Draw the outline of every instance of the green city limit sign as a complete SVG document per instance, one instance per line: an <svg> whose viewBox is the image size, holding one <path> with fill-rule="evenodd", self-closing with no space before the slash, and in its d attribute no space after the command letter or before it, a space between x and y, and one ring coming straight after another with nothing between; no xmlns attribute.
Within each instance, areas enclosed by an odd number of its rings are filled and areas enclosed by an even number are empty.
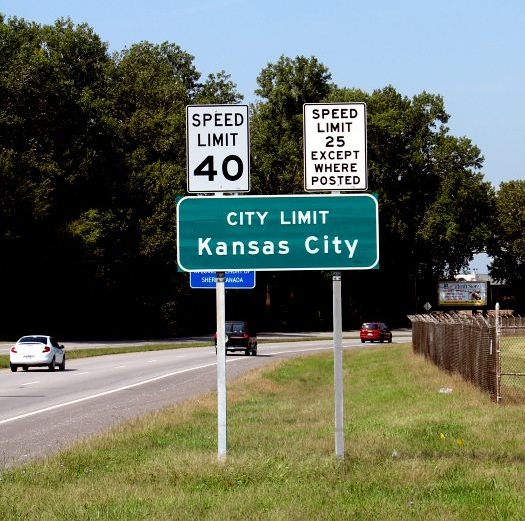
<svg viewBox="0 0 525 521"><path fill-rule="evenodd" d="M379 260L378 205L376 197L369 194L350 194L343 195L239 196L217 197L182 197L177 204L177 260L180 268L186 271L206 270L213 271L236 270L344 270L377 268Z"/></svg>

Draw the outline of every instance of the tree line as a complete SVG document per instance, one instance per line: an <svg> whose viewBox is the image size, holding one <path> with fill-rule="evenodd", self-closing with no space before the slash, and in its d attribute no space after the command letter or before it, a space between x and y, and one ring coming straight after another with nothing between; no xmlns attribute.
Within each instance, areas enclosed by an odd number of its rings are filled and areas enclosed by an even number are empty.
<svg viewBox="0 0 525 521"><path fill-rule="evenodd" d="M176 198L186 193L185 107L189 104L238 103L243 99L230 75L222 70L203 78L194 65L194 57L174 43L141 42L113 54L89 25L61 19L51 26L0 15L0 276L1 300L0 337L48 330L65 337L147 336L206 333L214 330L214 292L189 289L188 275L176 270ZM523 241L525 189L523 180L503 183L498 191L483 179L481 150L467 138L450 135L443 97L425 92L408 99L391 86L369 92L333 84L329 69L314 57L282 57L262 69L257 79L256 101L250 105L252 194L290 194L303 192L302 111L303 103L359 101L367 103L369 190L378 193L380 208L380 270L343 273L343 327L354 327L363 319L380 318L401 324L406 314L418 311L426 300L435 300L436 282L465 268L475 252L486 251L494 256L493 274L501 280L523 285L525 248ZM260 273L255 291L228 290L227 314L257 319L259 328L329 328L331 323L331 280L329 272Z"/></svg>

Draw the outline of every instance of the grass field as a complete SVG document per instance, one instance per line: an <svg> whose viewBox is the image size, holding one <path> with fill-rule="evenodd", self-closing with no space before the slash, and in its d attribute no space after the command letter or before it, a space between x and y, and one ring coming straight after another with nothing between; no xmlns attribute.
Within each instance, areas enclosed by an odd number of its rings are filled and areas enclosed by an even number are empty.
<svg viewBox="0 0 525 521"><path fill-rule="evenodd" d="M525 336L521 335L513 335L511 336L503 336L501 339L500 344L502 363L502 371L507 372L520 372L525 373Z"/></svg>
<svg viewBox="0 0 525 521"><path fill-rule="evenodd" d="M525 520L525 406L499 407L470 385L439 370L411 352L408 345L366 346L344 354L345 390L345 460L337 461L334 456L333 411L333 363L330 354L297 359L252 373L229 386L228 425L228 459L220 464L216 456L216 397L210 395L127 424L48 460L0 474L0 520L187 519L233 520L338 520L342 519ZM441 393L445 387L453 392Z"/></svg>
<svg viewBox="0 0 525 521"><path fill-rule="evenodd" d="M500 342L501 356L501 394L503 403L525 403L525 335L503 335Z"/></svg>

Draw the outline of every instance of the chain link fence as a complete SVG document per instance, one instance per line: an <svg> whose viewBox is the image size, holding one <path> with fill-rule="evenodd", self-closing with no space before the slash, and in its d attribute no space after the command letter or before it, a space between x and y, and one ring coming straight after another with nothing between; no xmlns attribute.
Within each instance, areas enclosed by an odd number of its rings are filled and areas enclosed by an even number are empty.
<svg viewBox="0 0 525 521"><path fill-rule="evenodd" d="M503 317L498 330L500 353L500 395L502 402L506 404L517 403L525 403L525 318L521 317Z"/></svg>
<svg viewBox="0 0 525 521"><path fill-rule="evenodd" d="M521 317L501 317L497 311L491 312L488 316L445 313L435 313L428 315L409 315L412 325L413 351L424 356L442 369L452 373L457 373L490 395L492 399L498 403L525 403L525 319Z"/></svg>

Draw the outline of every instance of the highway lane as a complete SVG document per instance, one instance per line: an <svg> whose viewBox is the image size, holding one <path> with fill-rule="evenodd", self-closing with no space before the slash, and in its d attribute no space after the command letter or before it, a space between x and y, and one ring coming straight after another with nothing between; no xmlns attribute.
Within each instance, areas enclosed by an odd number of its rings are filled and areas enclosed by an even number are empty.
<svg viewBox="0 0 525 521"><path fill-rule="evenodd" d="M31 369L27 372L0 370L0 466L8 466L56 452L89 435L106 430L124 421L200 395L216 389L216 371L214 348L185 348L174 350L122 354L68 361L66 371L50 372L46 369ZM227 379L235 378L250 370L283 358L332 349L332 340L306 341L259 344L259 356L231 355L227 357ZM346 339L342 342L345 348L361 345L358 340ZM399 337L394 341L409 341L409 337Z"/></svg>
<svg viewBox="0 0 525 521"><path fill-rule="evenodd" d="M129 340L87 341L64 341L58 337L59 343L65 344L66 350L114 348L125 348L131 346L145 346L157 344L170 345L179 345L187 343L200 342L209 343L213 343L213 334L205 336L177 338L156 339L154 340ZM259 340L263 341L279 342L277 341L308 339L316 338L321 339L328 339L332 338L333 332L316 332L288 333L281 333L263 332L258 334ZM10 347L17 341L14 338L11 342L5 341L0 341L0 355L8 355ZM393 330L395 339L405 338L411 335L411 330L407 328ZM359 330L353 330L349 331L343 331L343 339L355 339L359 337Z"/></svg>

